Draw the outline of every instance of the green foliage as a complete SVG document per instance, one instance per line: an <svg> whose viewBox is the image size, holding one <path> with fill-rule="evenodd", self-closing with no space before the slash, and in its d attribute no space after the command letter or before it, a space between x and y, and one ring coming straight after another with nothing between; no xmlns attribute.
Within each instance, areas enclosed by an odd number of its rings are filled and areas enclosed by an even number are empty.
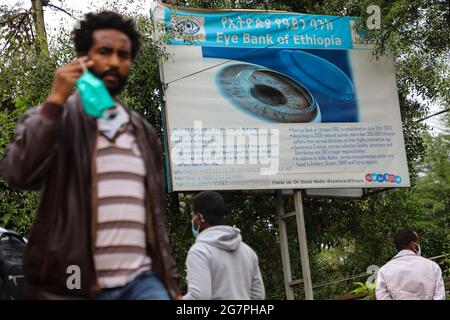
<svg viewBox="0 0 450 320"><path fill-rule="evenodd" d="M226 222L231 225L235 226L241 230L243 240L254 249L258 256L261 271L266 290L266 295L268 299L279 299L284 296L283 275L281 261L280 243L277 234L277 223L275 214L276 210L274 197L265 195L246 196L238 193L223 193L227 211Z"/></svg>
<svg viewBox="0 0 450 320"><path fill-rule="evenodd" d="M376 300L375 293L376 283L373 282L369 283L356 282L354 283L357 287L348 294L360 294L365 293L369 294L367 296L360 299L361 300Z"/></svg>
<svg viewBox="0 0 450 320"><path fill-rule="evenodd" d="M183 293L187 291L186 284L186 279L185 260L188 250L195 240L191 232L191 223L190 225L191 218L189 209L187 212L180 209L178 194L172 193L167 195L167 213L168 227L173 257L177 266L178 272L180 289L181 289Z"/></svg>
<svg viewBox="0 0 450 320"><path fill-rule="evenodd" d="M13 230L23 235L28 235L30 227L35 215L35 211L37 200L37 193L30 193L13 190L4 189L0 191L0 226Z"/></svg>
<svg viewBox="0 0 450 320"><path fill-rule="evenodd" d="M9 41L8 49L0 55L0 76L2 80L0 84L0 157L3 156L5 146L11 138L18 118L28 109L42 102L50 88L56 63L61 57L57 51L47 58L40 55L32 45L22 42ZM11 189L0 177L0 225L24 234L28 233L36 211L37 199L37 193ZM0 20L7 19L11 13L0 10Z"/></svg>
<svg viewBox="0 0 450 320"><path fill-rule="evenodd" d="M423 213L416 221L415 225L421 238L421 243L425 254L430 257L443 254L447 254L447 259L437 260L445 274L449 275L449 263L448 256L450 252L450 132L447 130L436 136L425 135L425 140L428 146L425 160L420 167L420 173L414 190ZM450 122L450 117L447 113L445 118L448 129Z"/></svg>
<svg viewBox="0 0 450 320"><path fill-rule="evenodd" d="M22 50L22 48L27 48L33 46L35 37L35 34L32 25L32 14L31 10L21 10L14 7L9 9L6 5L0 4L0 34L2 35L0 38L0 55L11 57Z"/></svg>
<svg viewBox="0 0 450 320"><path fill-rule="evenodd" d="M428 145L428 153L423 164L420 169L422 175L418 179L416 190L422 197L421 205L428 211L428 220L432 220L438 218L442 218L448 227L450 222L448 218L450 211L450 135L442 134L435 137L426 136L426 140Z"/></svg>

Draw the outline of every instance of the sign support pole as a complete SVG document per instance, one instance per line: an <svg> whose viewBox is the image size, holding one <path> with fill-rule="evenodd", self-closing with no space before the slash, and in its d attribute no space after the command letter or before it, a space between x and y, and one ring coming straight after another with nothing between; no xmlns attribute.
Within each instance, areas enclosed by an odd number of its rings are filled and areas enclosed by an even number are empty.
<svg viewBox="0 0 450 320"><path fill-rule="evenodd" d="M292 281L292 276L290 260L289 251L287 232L286 223L286 216L284 212L284 202L283 197L281 191L277 190L277 217L278 221L280 242L281 248L281 252L283 271L286 294L286 300L294 300L294 292L292 287L290 284Z"/></svg>
<svg viewBox="0 0 450 320"><path fill-rule="evenodd" d="M307 245L306 230L305 226L304 213L303 207L302 200L301 190L294 190L294 200L296 216L297 228L299 243L301 260L302 268L302 274L304 283L305 297L306 300L313 300L313 295L311 274L310 270L309 257Z"/></svg>
<svg viewBox="0 0 450 320"><path fill-rule="evenodd" d="M306 232L303 207L302 202L301 190L295 190L294 194L295 212L285 214L284 209L284 202L282 192L277 190L277 216L278 220L280 241L282 261L286 295L287 300L294 300L294 293L293 286L304 283L305 297L306 300L313 300L313 296L312 283L310 269L308 252L306 238ZM286 219L295 215L296 219L298 240L299 240L300 253L302 268L302 273L303 279L297 280L293 280L289 253L288 239L287 234Z"/></svg>

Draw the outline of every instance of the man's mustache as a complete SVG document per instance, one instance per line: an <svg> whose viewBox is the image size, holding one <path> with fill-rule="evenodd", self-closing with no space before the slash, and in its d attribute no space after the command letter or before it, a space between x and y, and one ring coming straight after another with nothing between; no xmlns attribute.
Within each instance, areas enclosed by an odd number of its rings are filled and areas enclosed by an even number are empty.
<svg viewBox="0 0 450 320"><path fill-rule="evenodd" d="M115 76L119 81L123 81L124 79L124 77L115 69L110 69L98 74L98 76L101 80L102 79L107 76Z"/></svg>

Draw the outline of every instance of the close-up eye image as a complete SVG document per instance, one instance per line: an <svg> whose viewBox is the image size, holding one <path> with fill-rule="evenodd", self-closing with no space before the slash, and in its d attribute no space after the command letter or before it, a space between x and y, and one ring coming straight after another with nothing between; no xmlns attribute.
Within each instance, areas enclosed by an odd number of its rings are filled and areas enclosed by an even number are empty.
<svg viewBox="0 0 450 320"><path fill-rule="evenodd" d="M232 102L233 105L249 114L264 120L276 122L294 123L299 122L310 122L320 118L320 113L317 104L309 91L296 81L280 73L260 66L247 64L235 64L223 68L217 75L217 80L218 86L223 95Z"/></svg>
<svg viewBox="0 0 450 320"><path fill-rule="evenodd" d="M359 101L355 87L353 71L350 65L350 59L348 53L343 50L318 50L271 48L261 51L245 48L234 48L202 47L203 59L212 58L228 59L227 63L216 71L216 86L221 95L226 98L230 107L234 107L252 116L254 120L284 123L308 123L357 122L361 121L360 114Z"/></svg>

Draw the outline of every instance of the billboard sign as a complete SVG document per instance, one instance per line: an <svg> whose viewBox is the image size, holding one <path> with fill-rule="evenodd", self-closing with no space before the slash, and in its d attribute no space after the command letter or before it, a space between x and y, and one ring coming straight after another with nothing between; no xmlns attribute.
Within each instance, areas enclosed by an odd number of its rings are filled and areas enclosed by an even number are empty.
<svg viewBox="0 0 450 320"><path fill-rule="evenodd" d="M408 187L409 182L393 59L389 56L375 58L371 49L364 45L355 30L355 20L350 17L312 15L284 12L250 11L217 11L173 8L157 4L151 11L156 20L180 32L168 40L166 49L171 56L161 67L161 78L166 85L164 112L167 151L169 155L169 184L172 191L217 190Z"/></svg>

